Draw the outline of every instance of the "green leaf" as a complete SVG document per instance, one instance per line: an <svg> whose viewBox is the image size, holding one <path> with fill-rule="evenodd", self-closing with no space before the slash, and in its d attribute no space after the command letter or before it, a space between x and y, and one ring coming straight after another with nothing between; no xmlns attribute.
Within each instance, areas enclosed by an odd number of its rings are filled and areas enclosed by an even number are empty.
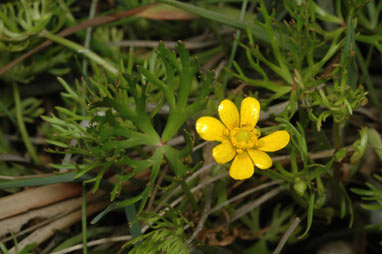
<svg viewBox="0 0 382 254"><path fill-rule="evenodd" d="M207 19L239 29L244 30L249 26L255 37L266 42L270 42L264 31L259 25L255 25L251 22L239 21L239 19L233 19L228 16L215 11L212 11L208 9L189 4L173 0L160 0L158 1L178 8L189 12Z"/></svg>
<svg viewBox="0 0 382 254"><path fill-rule="evenodd" d="M28 254L32 253L30 251L34 250L37 246L37 244L35 243L31 243L33 244L29 244L25 247L19 252L17 253L20 254Z"/></svg>
<svg viewBox="0 0 382 254"><path fill-rule="evenodd" d="M367 146L368 140L368 129L367 127L363 127L360 131L360 139L353 143L354 152L350 159L351 163L353 164L360 160L363 156L365 152Z"/></svg>
<svg viewBox="0 0 382 254"><path fill-rule="evenodd" d="M341 182L340 184L340 188L342 192L344 201L347 206L350 216L349 224L349 228L351 228L354 220L354 214L352 202L350 197L343 184ZM341 218L345 215L345 211L342 215L341 213Z"/></svg>
<svg viewBox="0 0 382 254"><path fill-rule="evenodd" d="M380 134L373 128L369 128L368 133L368 140L370 144L371 144L380 160L382 160L382 139Z"/></svg>
<svg viewBox="0 0 382 254"><path fill-rule="evenodd" d="M142 212L150 193L153 189L155 184L155 181L159 172L160 168L163 158L164 153L162 149L160 148L154 152L154 154L151 159L152 163L152 169L151 174L148 185L142 193L142 201L140 205L137 213L139 214Z"/></svg>
<svg viewBox="0 0 382 254"><path fill-rule="evenodd" d="M64 148L67 148L68 146L67 144L56 140L46 139L45 140L46 142L50 144Z"/></svg>
<svg viewBox="0 0 382 254"><path fill-rule="evenodd" d="M327 12L319 6L313 1L309 2L313 10L317 15L318 18L324 21L335 23L341 25L343 24L343 20L339 17L333 15Z"/></svg>
<svg viewBox="0 0 382 254"><path fill-rule="evenodd" d="M374 203L376 204L361 204L361 206L363 209L370 210L381 210L382 208L382 204Z"/></svg>
<svg viewBox="0 0 382 254"><path fill-rule="evenodd" d="M252 254L257 253L266 254L271 253L267 246L267 241L262 239L258 241L249 248L244 251L243 253L246 254Z"/></svg>
<svg viewBox="0 0 382 254"><path fill-rule="evenodd" d="M350 190L355 193L359 195L368 196L372 196L374 195L373 192L374 191L368 190L357 188L351 188Z"/></svg>
<svg viewBox="0 0 382 254"><path fill-rule="evenodd" d="M86 164L82 164L78 166L78 171L80 171L76 174L75 179L77 179L85 174L91 170L97 167L98 167L102 166L107 165L112 163L95 162L87 165Z"/></svg>
<svg viewBox="0 0 382 254"><path fill-rule="evenodd" d="M65 80L59 77L57 77L57 79L62 86L63 86L67 93L62 93L62 95L68 98L74 99L76 101L81 101L81 97L75 92L71 89L71 87L67 84Z"/></svg>
<svg viewBox="0 0 382 254"><path fill-rule="evenodd" d="M39 177L35 177L27 179L13 180L6 180L0 181L0 189L15 188L34 186L39 186L43 185L60 183L67 182L84 181L82 180L90 179L90 177L86 175L81 177L77 179L74 178L76 174L77 173L67 173L67 174Z"/></svg>
<svg viewBox="0 0 382 254"><path fill-rule="evenodd" d="M118 204L118 202L113 202L107 206L103 211L98 214L97 215L96 217L92 219L90 223L93 224L95 224L107 214L111 211L117 209L119 209L120 208Z"/></svg>
<svg viewBox="0 0 382 254"><path fill-rule="evenodd" d="M1 241L0 243L0 249L4 254L8 254L9 253L7 249L3 243Z"/></svg>
<svg viewBox="0 0 382 254"><path fill-rule="evenodd" d="M147 186L144 191L139 195L125 200L118 203L118 207L124 207L128 206L137 202L143 198L144 194L148 188Z"/></svg>
<svg viewBox="0 0 382 254"><path fill-rule="evenodd" d="M124 212L125 210L125 214L130 225L130 231L133 238L135 238L141 235L141 227L139 222L134 220L136 219L136 209L135 204L131 204L131 205L125 207Z"/></svg>
<svg viewBox="0 0 382 254"><path fill-rule="evenodd" d="M309 231L312 224L313 219L314 205L315 200L315 196L312 192L309 199L308 207L307 218L307 224L305 232L300 236L299 235L298 239L301 239L307 235Z"/></svg>
<svg viewBox="0 0 382 254"><path fill-rule="evenodd" d="M123 208L127 206L131 205L137 202L143 198L149 188L147 186L144 191L140 194L134 197L126 199L127 200L121 201L115 201L108 205L108 207L106 208L95 217L91 222L91 224L95 224L106 215L111 211L118 209Z"/></svg>

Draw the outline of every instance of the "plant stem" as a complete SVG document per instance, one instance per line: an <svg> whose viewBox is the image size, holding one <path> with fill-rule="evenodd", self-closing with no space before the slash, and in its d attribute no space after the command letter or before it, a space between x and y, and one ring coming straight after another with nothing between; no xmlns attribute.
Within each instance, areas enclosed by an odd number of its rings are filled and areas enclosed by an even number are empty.
<svg viewBox="0 0 382 254"><path fill-rule="evenodd" d="M231 70L233 61L235 57L238 45L238 41L240 40L241 32L241 30L237 29L235 39L233 43L231 52L229 60L227 65L227 69L228 71ZM248 1L246 0L244 0L242 4L242 6L240 14L239 21L242 22L244 18ZM224 77L223 86L225 90L229 77L229 75L227 71L226 74Z"/></svg>
<svg viewBox="0 0 382 254"><path fill-rule="evenodd" d="M83 250L83 254L87 254L87 214L86 210L87 206L86 193L86 186L84 182L82 185L82 204L81 208L82 214L82 238Z"/></svg>
<svg viewBox="0 0 382 254"><path fill-rule="evenodd" d="M87 57L100 65L106 69L106 70L115 75L118 73L118 70L113 66L102 58L93 52L86 48L81 45L80 45L62 37L56 35L46 30L44 30L39 36L44 37L50 40L67 47L74 50L75 51L77 51L77 53L81 53Z"/></svg>
<svg viewBox="0 0 382 254"><path fill-rule="evenodd" d="M92 30L93 29L92 27L88 27L86 30L86 35L84 45L84 47L88 49L90 46L90 42ZM89 14L89 19L93 19L95 15L97 4L98 0L93 0L91 4L91 6ZM85 76L87 75L87 72L88 62L86 58L83 60L82 71Z"/></svg>
<svg viewBox="0 0 382 254"><path fill-rule="evenodd" d="M19 129L20 132L24 143L28 152L35 164L40 165L41 163L33 146L30 140L23 118L19 91L18 86L15 82L12 83L14 99L16 111L16 117Z"/></svg>
<svg viewBox="0 0 382 254"><path fill-rule="evenodd" d="M333 123L333 139L335 148L337 148L338 149L342 147L341 137L340 132L340 127L338 123Z"/></svg>

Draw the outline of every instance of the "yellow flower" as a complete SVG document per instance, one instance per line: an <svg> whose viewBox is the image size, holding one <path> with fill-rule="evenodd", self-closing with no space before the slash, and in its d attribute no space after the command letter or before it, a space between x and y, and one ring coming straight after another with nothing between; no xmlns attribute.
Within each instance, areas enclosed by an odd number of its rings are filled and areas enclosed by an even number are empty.
<svg viewBox="0 0 382 254"><path fill-rule="evenodd" d="M218 111L221 121L215 118L206 116L199 118L196 123L196 129L201 138L208 141L218 141L222 143L213 148L213 156L217 163L223 164L233 160L229 173L231 177L237 180L247 179L253 175L255 166L260 169L269 169L272 165L272 160L266 152L273 152L282 149L289 143L290 137L289 133L283 130L274 132L267 136L259 139L260 131L255 128L259 118L260 112L260 105L257 99L251 97L247 97L241 102L240 116L237 108L232 101L226 99L221 102L218 108Z"/></svg>

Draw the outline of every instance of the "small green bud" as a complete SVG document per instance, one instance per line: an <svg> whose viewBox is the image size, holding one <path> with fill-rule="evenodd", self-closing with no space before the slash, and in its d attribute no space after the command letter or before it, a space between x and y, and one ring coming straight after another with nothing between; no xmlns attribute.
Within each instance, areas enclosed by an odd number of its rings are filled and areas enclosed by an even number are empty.
<svg viewBox="0 0 382 254"><path fill-rule="evenodd" d="M293 185L293 189L295 190L297 194L301 196L305 193L307 186L306 182L305 182L299 178L296 178Z"/></svg>

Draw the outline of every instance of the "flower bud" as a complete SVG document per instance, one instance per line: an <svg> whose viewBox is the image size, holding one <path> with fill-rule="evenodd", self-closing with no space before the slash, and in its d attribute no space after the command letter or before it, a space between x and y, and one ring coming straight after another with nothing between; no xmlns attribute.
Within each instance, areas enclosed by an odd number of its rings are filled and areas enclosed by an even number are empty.
<svg viewBox="0 0 382 254"><path fill-rule="evenodd" d="M297 177L294 182L293 187L293 188L296 192L297 194L301 196L305 193L307 186L306 182L305 182L298 177Z"/></svg>

